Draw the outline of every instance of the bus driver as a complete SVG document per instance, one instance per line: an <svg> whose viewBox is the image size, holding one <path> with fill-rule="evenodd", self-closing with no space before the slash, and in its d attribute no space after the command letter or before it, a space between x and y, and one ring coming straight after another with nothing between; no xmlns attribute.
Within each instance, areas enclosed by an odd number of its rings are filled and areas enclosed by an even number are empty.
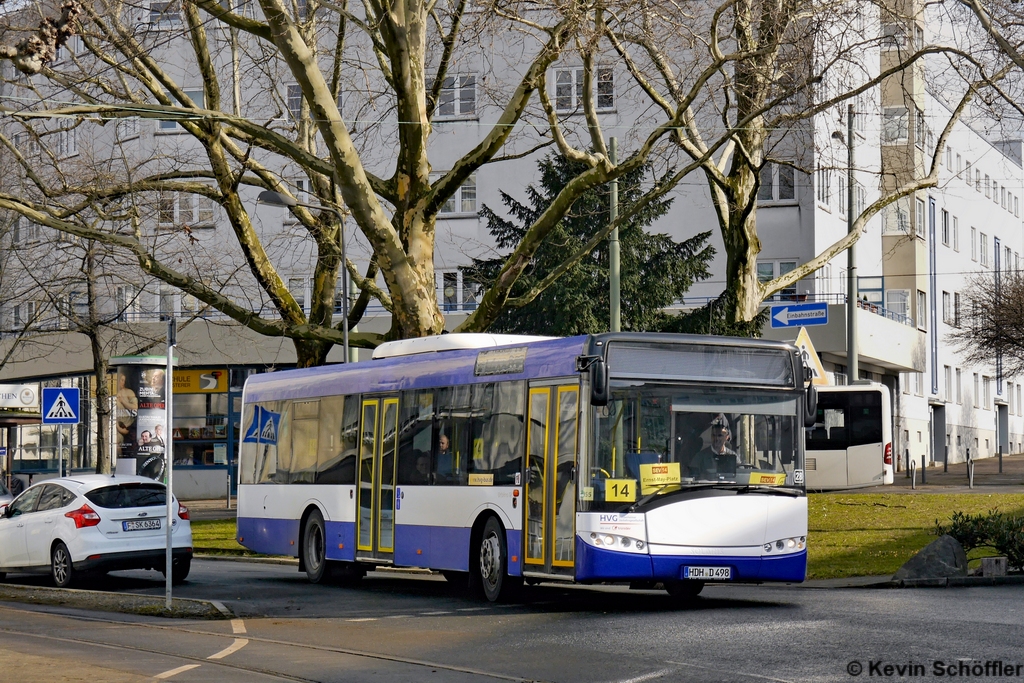
<svg viewBox="0 0 1024 683"><path fill-rule="evenodd" d="M705 478L709 475L726 474L735 475L739 459L737 454L728 445L731 438L731 433L728 422L724 415L720 414L712 422L710 427L711 437L711 445L702 449L690 463L691 473L698 478Z"/></svg>

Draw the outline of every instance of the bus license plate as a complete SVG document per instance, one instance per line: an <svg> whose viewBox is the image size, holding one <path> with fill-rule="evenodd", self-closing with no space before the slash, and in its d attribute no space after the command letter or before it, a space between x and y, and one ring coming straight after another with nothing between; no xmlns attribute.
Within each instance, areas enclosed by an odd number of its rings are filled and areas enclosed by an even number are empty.
<svg viewBox="0 0 1024 683"><path fill-rule="evenodd" d="M161 524L159 519L151 519L149 520L142 520L126 521L122 522L124 532L125 531L148 530L161 529Z"/></svg>
<svg viewBox="0 0 1024 683"><path fill-rule="evenodd" d="M682 579L699 580L731 580L731 567L686 566L684 566Z"/></svg>

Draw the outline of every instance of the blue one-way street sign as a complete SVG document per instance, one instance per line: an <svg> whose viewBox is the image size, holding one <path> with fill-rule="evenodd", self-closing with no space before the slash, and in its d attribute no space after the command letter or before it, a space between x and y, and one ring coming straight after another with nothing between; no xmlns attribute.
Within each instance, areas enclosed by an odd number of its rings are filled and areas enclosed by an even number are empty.
<svg viewBox="0 0 1024 683"><path fill-rule="evenodd" d="M57 388L42 388L42 424L78 424L80 420L80 396L78 388L55 387Z"/></svg>
<svg viewBox="0 0 1024 683"><path fill-rule="evenodd" d="M772 305L770 311L772 328L784 328L828 324L828 302L815 302L813 303L792 304Z"/></svg>

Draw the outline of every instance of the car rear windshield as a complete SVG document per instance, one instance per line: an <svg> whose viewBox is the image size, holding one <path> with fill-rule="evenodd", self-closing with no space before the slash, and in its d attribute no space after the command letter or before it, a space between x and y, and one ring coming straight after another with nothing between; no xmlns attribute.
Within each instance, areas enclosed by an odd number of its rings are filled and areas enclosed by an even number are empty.
<svg viewBox="0 0 1024 683"><path fill-rule="evenodd" d="M159 484L131 483L99 488L85 494L87 499L99 507L110 509L159 506L166 505L165 487Z"/></svg>

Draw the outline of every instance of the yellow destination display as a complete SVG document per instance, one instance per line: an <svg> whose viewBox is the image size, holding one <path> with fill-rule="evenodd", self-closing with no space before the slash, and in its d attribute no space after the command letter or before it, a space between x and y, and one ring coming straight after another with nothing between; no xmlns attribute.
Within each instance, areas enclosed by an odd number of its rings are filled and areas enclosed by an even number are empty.
<svg viewBox="0 0 1024 683"><path fill-rule="evenodd" d="M476 474L470 473L468 482L470 486L492 486L494 477L493 473L483 474Z"/></svg>
<svg viewBox="0 0 1024 683"><path fill-rule="evenodd" d="M766 485L777 486L784 485L786 480L786 474L784 473L771 474L765 473L751 473L748 483L752 485Z"/></svg>
<svg viewBox="0 0 1024 683"><path fill-rule="evenodd" d="M633 479L607 479L605 482L605 500L608 502L634 502L636 498L637 481Z"/></svg>
<svg viewBox="0 0 1024 683"><path fill-rule="evenodd" d="M678 484L681 482L680 467L680 463L653 463L653 464L640 464L640 473L641 493L644 495L651 493L661 487L670 484Z"/></svg>

